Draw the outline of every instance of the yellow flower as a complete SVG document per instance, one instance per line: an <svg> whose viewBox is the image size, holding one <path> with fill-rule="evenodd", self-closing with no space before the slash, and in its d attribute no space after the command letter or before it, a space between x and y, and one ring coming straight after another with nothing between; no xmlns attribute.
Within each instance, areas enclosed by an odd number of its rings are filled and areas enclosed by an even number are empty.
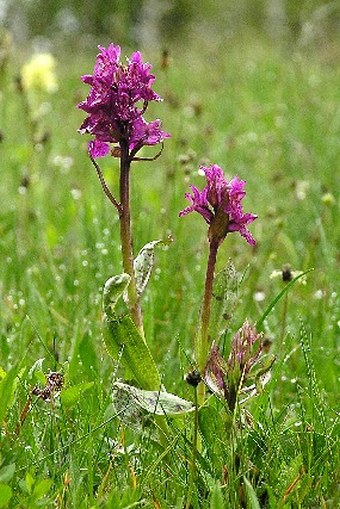
<svg viewBox="0 0 340 509"><path fill-rule="evenodd" d="M22 84L25 90L43 91L44 92L51 93L55 92L58 88L57 80L55 72L55 65L56 65L54 57L48 53L41 53L33 56L30 61L23 65L21 72L22 80Z"/></svg>

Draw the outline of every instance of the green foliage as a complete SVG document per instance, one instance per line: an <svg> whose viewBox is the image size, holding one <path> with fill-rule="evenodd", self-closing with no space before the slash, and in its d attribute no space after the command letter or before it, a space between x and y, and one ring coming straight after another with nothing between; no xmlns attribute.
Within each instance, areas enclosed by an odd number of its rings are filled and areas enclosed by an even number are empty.
<svg viewBox="0 0 340 509"><path fill-rule="evenodd" d="M118 300L123 294L126 289L129 282L129 277L126 273L111 278L106 282L104 290L104 308L105 312L103 334L105 345L109 354L116 360L121 356L122 364L127 367L136 381L142 388L152 390L159 390L161 386L161 379L156 365L148 347L129 315L117 316L115 308Z"/></svg>
<svg viewBox="0 0 340 509"><path fill-rule="evenodd" d="M115 382L113 386L113 402L117 415L126 425L138 430L142 430L145 424L151 424L153 416L165 416L167 417L183 415L194 410L193 404L177 396L164 391L150 391L139 389L133 386L119 382Z"/></svg>
<svg viewBox="0 0 340 509"><path fill-rule="evenodd" d="M0 424L1 426L4 420L9 407L13 404L14 394L17 381L16 378L18 374L19 370L19 366L15 366L7 372L3 378L0 383L0 399L1 403L0 412Z"/></svg>
<svg viewBox="0 0 340 509"><path fill-rule="evenodd" d="M68 408L76 404L78 401L81 395L94 386L94 382L89 382L87 383L81 383L63 390L62 389L61 396L61 401L64 408Z"/></svg>
<svg viewBox="0 0 340 509"><path fill-rule="evenodd" d="M6 507L10 500L12 496L13 492L10 486L0 483L0 507Z"/></svg>
<svg viewBox="0 0 340 509"><path fill-rule="evenodd" d="M147 59L156 63L157 90L164 98L163 127L174 135L156 163L132 163L132 212L135 253L151 239L175 238L171 249L158 249L152 275L143 295L147 349L128 319L121 294L117 297L116 318L111 321L114 331L102 342L102 282L121 271L116 212L104 198L86 153L85 141L75 132L84 116L73 107L82 97L79 76L92 68L95 41L88 56L84 47L75 58L55 48L60 79L58 94L41 98L49 112L40 119L39 130L51 133L49 138L33 145L22 97L13 84L22 58L19 50L1 68L0 123L1 134L0 241L1 274L0 367L0 410L2 431L0 437L0 504L4 507L75 507L84 508L171 507L183 509L188 489L188 470L192 457L193 414L170 420L167 442L160 445L148 428L142 436L127 427L116 417L112 402L112 386L124 365L129 365L128 375L153 392L163 386L187 401L192 399L192 388L182 382L192 362L192 344L199 314L207 252L202 218L178 219L178 211L184 207L189 175L200 188L199 161L215 162L247 181L247 208L260 216L251 228L259 244L253 252L236 233L229 234L218 255L220 272L232 258L237 273L250 266L242 284L216 302L216 316L210 334L223 334L224 356L228 353L231 338L247 316L251 323L260 322L275 361L272 379L257 398L248 402L247 411L233 417L240 424L236 437L222 404L212 396L199 413L202 449L197 456L197 475L192 498L193 508L228 507L303 508L339 506L339 461L337 452L339 435L337 343L339 312L338 252L340 235L338 199L334 190L338 187L339 93L339 70L335 56L337 45L320 46L315 54L298 45L284 53L260 39L249 39L236 31L228 40L204 39L207 43L177 52L170 46L170 64L165 72L157 68L159 49L149 50ZM36 383L43 384L47 371L65 371L67 382L61 393L46 401L31 394ZM316 269L306 277L307 284L288 284L269 276L289 262L294 270ZM102 161L103 172L114 193L117 189L117 161L108 157ZM301 19L309 18L307 4ZM229 320L218 323L222 312ZM224 16L214 18L223 26Z"/></svg>

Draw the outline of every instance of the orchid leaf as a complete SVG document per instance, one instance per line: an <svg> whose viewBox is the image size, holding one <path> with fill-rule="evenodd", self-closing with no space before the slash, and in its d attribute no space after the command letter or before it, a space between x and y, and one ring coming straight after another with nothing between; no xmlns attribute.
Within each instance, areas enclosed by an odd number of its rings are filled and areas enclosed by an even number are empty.
<svg viewBox="0 0 340 509"><path fill-rule="evenodd" d="M142 422L146 419L148 415L165 416L176 416L185 414L194 410L194 404L190 402L170 393L163 391L157 391L143 390L127 384L119 382L115 382L113 386L113 398L114 406L121 419L129 425L133 424L135 426L139 424L142 428Z"/></svg>
<svg viewBox="0 0 340 509"><path fill-rule="evenodd" d="M139 296L142 295L149 281L152 271L154 265L154 261L155 257L154 252L156 246L167 245L171 243L173 239L170 236L168 239L162 240L158 240L152 241L146 244L139 252L134 261L134 266L136 282L137 292Z"/></svg>
<svg viewBox="0 0 340 509"><path fill-rule="evenodd" d="M232 318L234 310L238 300L239 294L239 287L242 276L237 272L233 264L230 259L228 263L215 277L213 288L213 297L211 307L211 313L209 330L209 334L211 338L217 341L219 338L225 331Z"/></svg>
<svg viewBox="0 0 340 509"><path fill-rule="evenodd" d="M158 390L161 386L161 378L154 360L148 347L129 315L127 314L119 316L116 313L116 307L117 303L122 296L130 281L130 276L126 274L122 274L111 278L106 282L104 289L104 322L103 335L106 348L110 356L116 360L119 358L124 367L128 368L131 373L138 384L145 389L152 390Z"/></svg>

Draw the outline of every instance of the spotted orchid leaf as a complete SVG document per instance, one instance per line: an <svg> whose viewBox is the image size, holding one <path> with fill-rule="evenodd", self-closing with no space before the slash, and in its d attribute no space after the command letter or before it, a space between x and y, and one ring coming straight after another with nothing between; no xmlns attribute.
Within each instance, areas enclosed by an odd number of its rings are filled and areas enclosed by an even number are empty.
<svg viewBox="0 0 340 509"><path fill-rule="evenodd" d="M115 382L113 385L113 400L114 406L121 420L129 425L133 424L134 426L143 427L143 423L147 422L147 417L151 415L158 416L177 416L185 414L194 410L194 404L175 395L162 390L158 391L143 390L121 382Z"/></svg>
<svg viewBox="0 0 340 509"><path fill-rule="evenodd" d="M173 240L171 236L167 239L163 240L158 240L152 241L146 244L140 251L136 257L134 261L134 266L136 282L137 292L139 296L142 295L149 281L152 271L154 264L155 257L154 252L156 246L162 246L169 245Z"/></svg>

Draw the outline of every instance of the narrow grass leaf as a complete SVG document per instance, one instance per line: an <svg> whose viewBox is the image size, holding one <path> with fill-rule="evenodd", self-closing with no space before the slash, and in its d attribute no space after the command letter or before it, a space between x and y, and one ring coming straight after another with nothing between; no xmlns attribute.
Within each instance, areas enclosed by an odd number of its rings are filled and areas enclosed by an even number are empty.
<svg viewBox="0 0 340 509"><path fill-rule="evenodd" d="M312 268L296 276L293 280L288 283L285 287L273 300L267 308L260 319L256 322L256 328L259 332L265 320L270 313L274 308L275 306L288 291L300 278L304 276L315 269Z"/></svg>

